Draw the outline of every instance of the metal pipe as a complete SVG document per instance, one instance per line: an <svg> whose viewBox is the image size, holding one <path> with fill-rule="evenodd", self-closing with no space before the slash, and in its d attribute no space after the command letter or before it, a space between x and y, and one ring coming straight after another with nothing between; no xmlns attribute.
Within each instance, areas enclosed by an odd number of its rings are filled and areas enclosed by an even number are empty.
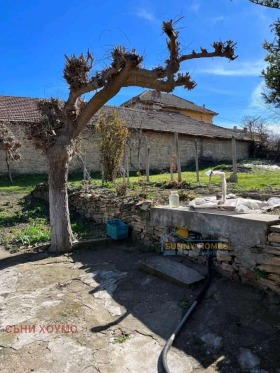
<svg viewBox="0 0 280 373"><path fill-rule="evenodd" d="M178 334L196 307L200 302L203 298L210 284L211 280L212 272L211 273L212 259L212 253L208 251L208 273L206 282L193 303L182 319L178 325L175 330L167 341L162 351L162 361L165 372L166 373L171 373L168 367L167 360L167 354L175 339Z"/></svg>
<svg viewBox="0 0 280 373"><path fill-rule="evenodd" d="M222 185L222 202L225 203L226 199L227 186L226 181L225 172L219 171L214 171L210 170L206 172L206 175L209 176L209 186L210 188L210 184L212 175L216 175L221 177Z"/></svg>

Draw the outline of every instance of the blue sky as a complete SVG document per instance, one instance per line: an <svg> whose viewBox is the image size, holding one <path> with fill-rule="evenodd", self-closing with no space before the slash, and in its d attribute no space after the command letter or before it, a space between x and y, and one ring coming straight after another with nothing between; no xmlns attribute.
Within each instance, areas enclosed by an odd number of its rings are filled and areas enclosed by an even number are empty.
<svg viewBox="0 0 280 373"><path fill-rule="evenodd" d="M95 64L97 71L109 65L110 50L116 45L123 45L130 49L135 48L138 53L144 56L144 66L150 68L161 64L167 58L166 39L161 30L162 21L185 16L178 24L182 53L189 53L202 47L211 50L210 44L214 41L234 40L237 44L236 52L239 56L237 60L230 62L222 58L190 60L182 64L182 71L189 71L192 77L197 83L197 87L190 92L180 88L175 89L173 93L219 113L215 120L215 124L231 127L240 124L245 115L261 116L269 122L275 121L275 109L264 104L261 97L263 82L261 72L264 67L265 52L262 47L263 39L272 40L273 36L270 30L270 25L280 14L278 10L255 5L246 0L145 0L131 1L127 0L111 1L80 0L0 0L0 33L1 37L0 52L0 94L5 95L40 97L58 97L63 99L67 97L68 89L62 78L65 55L86 53L89 48L95 58ZM118 105L144 90L132 87L123 89L109 104Z"/></svg>

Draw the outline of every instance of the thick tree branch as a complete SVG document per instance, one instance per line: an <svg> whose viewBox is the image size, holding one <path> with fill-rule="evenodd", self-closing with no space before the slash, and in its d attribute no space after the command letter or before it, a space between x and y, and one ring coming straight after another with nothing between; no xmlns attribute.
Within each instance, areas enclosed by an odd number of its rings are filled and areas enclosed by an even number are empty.
<svg viewBox="0 0 280 373"><path fill-rule="evenodd" d="M205 49L201 48L201 52L197 52L193 51L192 52L191 54L183 55L179 58L179 62L181 62L192 59L201 58L222 57L228 58L230 60L234 60L238 57L234 53L234 48L236 44L230 40L224 43L222 42L214 42L212 45L215 51L209 52Z"/></svg>
<svg viewBox="0 0 280 373"><path fill-rule="evenodd" d="M82 130L88 123L92 117L104 104L118 93L120 89L124 86L129 75L130 69L138 62L127 63L123 69L114 76L112 76L110 82L94 95L86 105L78 118L76 127L75 132L75 136L78 136Z"/></svg>
<svg viewBox="0 0 280 373"><path fill-rule="evenodd" d="M116 75L128 64L135 66L141 63L143 59L143 57L136 54L127 52L123 47L115 47L112 53L113 60L111 66L101 72L97 72L93 77L89 78L88 74L92 67L93 63L93 59L89 51L87 59L82 55L78 58L73 55L70 59L66 55L67 62L64 71L64 76L70 87L70 91L68 99L66 103L64 113L68 117L77 112L76 101L81 95L104 88L111 83Z"/></svg>
<svg viewBox="0 0 280 373"><path fill-rule="evenodd" d="M167 22L163 22L163 30L168 37L170 41L167 41L167 46L169 50L170 55L168 60L166 62L166 71L168 78L171 78L171 74L172 75L178 71L180 67L179 60L179 44L177 40L178 38L179 33L174 30L173 25L173 21L171 20Z"/></svg>
<svg viewBox="0 0 280 373"><path fill-rule="evenodd" d="M209 52L205 49L201 48L201 52L194 51L190 54L180 56L179 51L178 33L174 28L175 23L171 20L163 23L163 31L168 36L167 45L169 53L169 57L165 62L165 66L158 67L150 70L140 66L143 58L134 52L136 51L128 52L122 47L115 47L112 53L112 63L108 68L90 77L89 74L93 66L93 56L88 52L87 56L82 55L78 57L74 56L70 58L66 57L66 65L64 71L64 76L70 87L70 94L63 111L67 124L72 123L74 127L74 137L76 137L87 124L94 114L109 100L117 94L122 87L138 86L145 88L155 89L159 91L170 92L177 86L183 86L187 89L193 89L196 84L191 78L188 73L183 75L179 73L180 65L184 61L197 58L224 57L233 60L237 57L234 53L235 44L231 41L224 42L214 42L211 46L215 49ZM79 101L80 96L93 91L97 91L88 103Z"/></svg>
<svg viewBox="0 0 280 373"><path fill-rule="evenodd" d="M174 75L174 74L170 75L167 79L159 78L162 74L156 70L151 71L151 70L140 69L131 71L125 85L126 87L131 86L137 86L145 88L153 89L164 92L171 92L175 87L179 86L183 86L190 90L194 88L196 84L191 78L187 72L185 75L181 74ZM166 76L166 73L163 75Z"/></svg>

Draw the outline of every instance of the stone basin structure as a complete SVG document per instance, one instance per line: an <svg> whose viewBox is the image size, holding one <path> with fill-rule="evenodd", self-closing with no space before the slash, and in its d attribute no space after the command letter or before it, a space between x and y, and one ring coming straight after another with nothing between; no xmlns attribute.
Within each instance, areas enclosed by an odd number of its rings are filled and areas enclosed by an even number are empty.
<svg viewBox="0 0 280 373"><path fill-rule="evenodd" d="M240 214L233 211L213 210L201 209L193 211L188 208L181 207L177 208L170 208L166 206L158 206L151 209L151 226L172 227L183 227L209 237L227 241L233 250L229 251L217 251L217 266L227 277L248 283L261 285L263 287L268 288L280 294L280 220L278 215L260 214ZM189 256L196 260L202 259L199 255L199 250L195 251L190 251Z"/></svg>
<svg viewBox="0 0 280 373"><path fill-rule="evenodd" d="M266 244L268 232L271 226L280 223L279 215L257 214L240 214L233 211L200 209L200 210L193 211L183 207L175 208L170 208L166 206L158 206L151 209L151 225L155 226L178 227L186 227L191 230L198 232L204 235L215 236L229 241L230 245L236 248L240 246L244 248L248 248L258 244Z"/></svg>

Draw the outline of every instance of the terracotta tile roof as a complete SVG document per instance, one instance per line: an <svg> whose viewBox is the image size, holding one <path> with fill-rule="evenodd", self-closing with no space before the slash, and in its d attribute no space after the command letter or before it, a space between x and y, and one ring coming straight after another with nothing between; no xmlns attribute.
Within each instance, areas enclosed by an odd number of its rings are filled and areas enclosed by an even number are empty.
<svg viewBox="0 0 280 373"><path fill-rule="evenodd" d="M169 132L173 133L176 132L192 136L200 137L231 139L233 135L240 140L251 141L249 134L242 131L238 131L199 121L185 115L178 113L168 113L161 110L138 110L119 107L106 106L99 111L108 110L117 110L120 112L121 116L126 122L128 128L135 129L141 128L144 130L150 130L160 132ZM95 118L91 121L94 122Z"/></svg>
<svg viewBox="0 0 280 373"><path fill-rule="evenodd" d="M26 97L2 96L0 96L0 121L22 122L26 121L27 122L35 122L40 118L37 106L38 99Z"/></svg>
<svg viewBox="0 0 280 373"><path fill-rule="evenodd" d="M162 93L158 93L158 94L154 91L150 90L146 90L141 94L125 102L120 106L127 107L131 104L136 103L141 103L150 104L155 103L166 109L176 108L179 109L185 109L193 111L215 115L217 115L217 113L206 108L202 106L197 105L190 101L181 98L172 94Z"/></svg>
<svg viewBox="0 0 280 373"><path fill-rule="evenodd" d="M148 130L160 132L176 132L196 137L225 138L230 139L234 135L237 139L250 141L249 135L244 132L236 131L199 121L178 113L172 113L159 110L136 110L123 107L106 106L99 111L118 110L123 118L126 122L128 128L134 129L141 128L144 130ZM39 99L33 98L16 97L8 96L0 96L0 121L8 121L21 123L26 122L32 123L39 120L40 116L37 107L37 103ZM94 116L90 123L96 122L97 116Z"/></svg>

